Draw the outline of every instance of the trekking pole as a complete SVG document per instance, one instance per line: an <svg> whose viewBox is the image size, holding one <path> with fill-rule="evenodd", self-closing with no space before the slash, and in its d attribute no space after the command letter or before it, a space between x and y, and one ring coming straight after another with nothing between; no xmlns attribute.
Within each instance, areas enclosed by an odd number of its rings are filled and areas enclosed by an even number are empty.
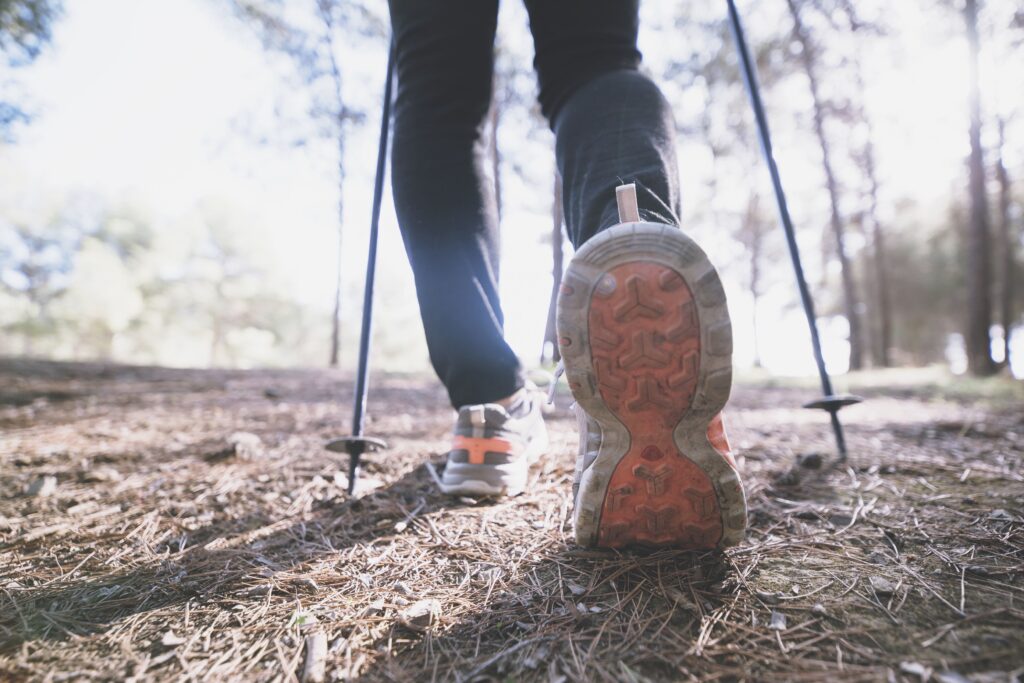
<svg viewBox="0 0 1024 683"><path fill-rule="evenodd" d="M821 409L829 413L841 463L847 459L847 450L842 426L837 413L841 408L863 401L860 397L849 395L835 395L823 357L813 300L804 273L795 232L782 185L781 178L774 156L766 117L760 94L755 65L751 59L738 12L734 0L727 0L731 30L739 57L740 67L756 121L761 148L769 171L778 209L779 217L783 227L803 307L809 328L814 357L820 379L823 394L823 398L804 404L805 408Z"/></svg>
<svg viewBox="0 0 1024 683"><path fill-rule="evenodd" d="M364 435L365 413L368 385L368 365L371 341L373 304L379 227L390 125L395 53L395 45L392 39L388 55L373 199L365 280L357 374L353 404L352 435L331 440L325 447L332 452L345 452L349 454L348 495L354 493L359 472L360 459L364 453L376 451L388 447L382 439Z"/></svg>

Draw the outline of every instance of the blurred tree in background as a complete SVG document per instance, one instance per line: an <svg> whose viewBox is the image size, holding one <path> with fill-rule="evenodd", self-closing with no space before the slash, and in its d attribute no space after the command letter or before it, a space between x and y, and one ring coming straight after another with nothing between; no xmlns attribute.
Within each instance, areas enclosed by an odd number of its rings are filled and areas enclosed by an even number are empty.
<svg viewBox="0 0 1024 683"><path fill-rule="evenodd" d="M964 0L963 12L968 45L970 76L969 98L970 118L969 140L970 144L969 169L969 220L967 224L966 256L967 264L967 321L966 338L968 365L973 374L982 376L992 374L996 369L992 358L990 330L992 318L992 271L991 267L992 249L990 234L990 215L986 190L986 172L982 142L982 114L979 65L980 43L978 24L978 0Z"/></svg>
<svg viewBox="0 0 1024 683"><path fill-rule="evenodd" d="M51 27L62 11L62 0L0 0L0 61L6 62L6 69L13 69L25 66L35 60L51 39ZM4 71L0 73L0 107L0 140L10 140L12 126L18 122L27 122L30 117L23 104L17 102L18 94Z"/></svg>
<svg viewBox="0 0 1024 683"><path fill-rule="evenodd" d="M78 358L131 359L140 362L235 366L284 363L288 357L303 357L306 344L303 333L313 326L306 311L288 297L272 272L273 254L252 239L258 221L238 210L214 200L205 200L189 215L157 227L140 207L98 208L80 199L70 200L43 223L14 223L4 234L0 262L0 353Z"/></svg>
<svg viewBox="0 0 1024 683"><path fill-rule="evenodd" d="M842 212L839 182L835 169L833 144L827 129L831 122L830 112L841 111L842 106L826 100L822 82L823 58L821 44L814 39L801 13L801 6L812 3L799 3L795 0L786 0L793 24L792 36L795 43L791 51L796 54L806 77L811 96L813 116L813 129L820 148L824 178L830 206L830 227L833 239L833 244L840 268L844 312L849 328L849 366L852 371L864 368L864 348L861 327L862 312L858 287L846 234L849 228ZM828 82L833 85L840 80L833 77Z"/></svg>
<svg viewBox="0 0 1024 683"><path fill-rule="evenodd" d="M310 96L310 117L318 124L316 135L332 140L336 148L337 206L337 272L333 299L329 367L337 367L340 353L341 333L343 227L345 223L346 146L351 124L363 123L365 112L352 106L346 94L346 70L341 52L342 46L351 45L355 39L384 41L387 31L383 14L386 10L380 2L367 3L350 0L314 0L308 3L287 3L282 0L230 0L238 16L256 30L265 48L286 55L292 62L298 79Z"/></svg>
<svg viewBox="0 0 1024 683"><path fill-rule="evenodd" d="M745 13L781 163L809 273L821 284L815 293L822 323L848 328L850 368L943 363L957 348L975 373L986 374L1009 362L1012 330L1020 325L1024 304L1019 292L1024 214L1024 117L1020 92L995 78L993 65L1020 63L1024 14L1014 0L919 0L915 8L969 58L970 72L944 85L964 95L960 115L967 135L934 143L963 151L961 173L939 202L916 195L890 171L899 156L875 81L880 68L899 69L917 58L901 52L904 30L885 3L844 0L780 0L774 3L748 3ZM201 365L292 364L320 356L338 364L344 307L360 298L356 278L343 276L342 256L349 257L362 230L351 231L353 177L366 174L364 149L375 148L376 125L388 30L384 0L218 0L207 5L231 9L234 24L258 37L266 59L287 64L288 97L302 111L301 120L281 119L270 134L290 146L315 148L331 159L338 258L330 307L303 306L283 282L270 236L281 229L242 205L204 195L183 215L167 215L144 205L72 191L24 207L16 200L0 204L0 353ZM645 67L662 87L676 112L684 178L684 228L708 243L752 320L749 329L774 332L780 317L798 304L723 7L685 0L644 5ZM502 3L492 107L486 132L492 176L509 240L529 242L512 253L551 263L553 294L564 262L558 182L553 169L552 135L537 109L524 11L514 2ZM40 54L61 11L60 2L0 0L0 45L7 67L20 68ZM410 325L418 325L409 295L393 282L381 281L381 308L395 308L396 323L377 326L382 353L403 354ZM15 81L0 74L0 138L27 115ZM543 358L556 349L550 322L545 331ZM542 226L525 237L519 224L529 219ZM770 360L754 343L754 364ZM34 191L26 180L20 194Z"/></svg>

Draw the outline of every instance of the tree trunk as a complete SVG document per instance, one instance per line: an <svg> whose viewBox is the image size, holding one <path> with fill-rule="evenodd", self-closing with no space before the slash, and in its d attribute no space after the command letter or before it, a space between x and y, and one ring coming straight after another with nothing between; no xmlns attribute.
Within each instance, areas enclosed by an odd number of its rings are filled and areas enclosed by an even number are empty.
<svg viewBox="0 0 1024 683"><path fill-rule="evenodd" d="M556 363L560 360L559 347L557 341L556 318L557 298L561 285L563 270L563 237L562 228L564 217L562 203L562 184L560 176L556 170L554 180L554 186L552 206L552 230L551 234L552 256L552 274L553 278L544 341L541 354L541 363L546 362L549 345L551 350L551 362Z"/></svg>
<svg viewBox="0 0 1024 683"><path fill-rule="evenodd" d="M967 313L966 348L970 373L977 376L992 375L996 369L991 356L990 328L991 324L991 295L990 288L992 280L990 250L991 246L984 160L981 139L981 110L979 80L979 58L978 11L977 0L965 0L964 13L965 25L969 48L970 129L969 186L970 212L967 233Z"/></svg>
<svg viewBox="0 0 1024 683"><path fill-rule="evenodd" d="M1008 367L1011 365L1011 337L1016 322L1014 318L1015 286L1016 243L1011 226L1011 186L1009 176L1003 158L1003 153L1005 142L1005 121L1000 118L998 122L998 144L996 172L999 189L1000 245L1002 259L1000 296L1001 322L1003 327L1004 347L1003 364Z"/></svg>
<svg viewBox="0 0 1024 683"><path fill-rule="evenodd" d="M211 331L212 333L208 365L212 367L217 367L221 365L222 351L224 345L225 327L221 312L225 310L227 306L226 298L223 289L224 282L223 278L216 283L214 288L216 297L211 323Z"/></svg>
<svg viewBox="0 0 1024 683"><path fill-rule="evenodd" d="M332 317L332 328L330 344L329 367L338 367L341 343L341 312L343 281L342 265L343 245L345 162L345 127L349 112L344 102L342 74L335 55L334 22L330 7L327 3L319 2L318 7L324 31L324 36L330 68L330 74L335 93L335 114L337 125L336 139L338 196L337 201L337 250L335 286Z"/></svg>
<svg viewBox="0 0 1024 683"><path fill-rule="evenodd" d="M763 366L758 339L758 310L761 293L761 264L763 248L763 232L758 215L758 197L757 193L752 193L748 202L748 208L744 219L746 223L745 230L750 234L749 249L749 286L752 302L753 349L754 355L753 363L755 368L762 368Z"/></svg>
<svg viewBox="0 0 1024 683"><path fill-rule="evenodd" d="M874 272L878 328L878 338L877 361L878 365L886 368L891 366L892 331L893 327L891 298L886 261L884 231L878 217L878 201L879 187L876 170L873 144L871 140L870 124L868 124L869 130L865 150L866 171L869 182L869 198L868 217L871 223L872 250L871 254Z"/></svg>
<svg viewBox="0 0 1024 683"><path fill-rule="evenodd" d="M840 264L845 316L848 320L850 349L849 364L851 371L863 368L863 349L858 296L852 264L847 252L844 238L845 228L839 205L839 190L832 163L831 150L825 131L825 113L818 82L813 46L793 0L786 0L794 23L794 36L801 46L801 60L808 79L813 103L813 117L815 133L821 146L823 166L831 207L831 226L836 245L836 251Z"/></svg>
<svg viewBox="0 0 1024 683"><path fill-rule="evenodd" d="M337 167L338 196L337 201L337 245L335 286L332 319L332 325L329 367L334 368L338 366L341 346L341 311L343 284L343 233L344 211L344 197L343 193L345 177L344 154L345 150L344 111L342 106L338 116L337 151L338 158Z"/></svg>
<svg viewBox="0 0 1024 683"><path fill-rule="evenodd" d="M855 85L861 103L860 114L867 131L863 152L864 173L868 181L868 205L867 216L871 226L871 255L873 278L869 277L867 281L874 281L872 290L875 312L875 340L873 356L876 366L891 367L892 331L893 327L891 297L888 280L884 232L878 216L879 190L872 120L866 108L865 88L859 42L855 70ZM852 4L844 3L843 7L849 20L851 33L856 34L861 26Z"/></svg>
<svg viewBox="0 0 1024 683"><path fill-rule="evenodd" d="M336 276L332 316L332 327L330 345L329 367L333 368L338 366L340 351L340 330L342 283L342 233L340 224L337 231L337 243Z"/></svg>

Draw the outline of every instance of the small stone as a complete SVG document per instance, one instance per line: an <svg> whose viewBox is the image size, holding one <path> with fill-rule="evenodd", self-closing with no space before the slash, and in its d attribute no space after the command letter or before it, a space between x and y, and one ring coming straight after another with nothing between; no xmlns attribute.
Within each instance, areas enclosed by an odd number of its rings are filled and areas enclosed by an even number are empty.
<svg viewBox="0 0 1024 683"><path fill-rule="evenodd" d="M435 599L429 598L420 600L403 610L399 616L399 623L409 629L418 632L425 632L440 619L441 611L441 603Z"/></svg>
<svg viewBox="0 0 1024 683"><path fill-rule="evenodd" d="M263 454L264 450L262 441L258 435L248 432L239 431L232 434L228 437L228 444L233 447L233 454L237 457L243 460L250 460L258 458Z"/></svg>
<svg viewBox="0 0 1024 683"><path fill-rule="evenodd" d="M873 576L868 579L871 587L876 594L880 596L890 596L895 593L896 587L892 582L884 577L878 576Z"/></svg>
<svg viewBox="0 0 1024 683"><path fill-rule="evenodd" d="M310 578L301 578L296 581L297 584L305 587L312 591L316 592L320 590L320 588L314 580Z"/></svg>
<svg viewBox="0 0 1024 683"><path fill-rule="evenodd" d="M852 516L841 513L836 513L829 516L829 522L836 527L845 527L849 526L853 523L854 519Z"/></svg>
<svg viewBox="0 0 1024 683"><path fill-rule="evenodd" d="M815 470L820 469L824 461L824 457L821 453L813 452L799 455L797 459L798 466L807 469L811 469Z"/></svg>
<svg viewBox="0 0 1024 683"><path fill-rule="evenodd" d="M173 631L169 630L161 637L161 644L166 647L174 647L182 644L186 642L185 638L177 635Z"/></svg>
<svg viewBox="0 0 1024 683"><path fill-rule="evenodd" d="M574 596L580 596L586 592L585 588L579 584L572 581L567 581L566 585Z"/></svg>
<svg viewBox="0 0 1024 683"><path fill-rule="evenodd" d="M903 673L919 677L923 681L929 677L929 670L923 665L917 662L900 662L900 671Z"/></svg>
<svg viewBox="0 0 1024 683"><path fill-rule="evenodd" d="M37 479L30 484L27 490L27 495L37 497L48 497L55 493L57 488L57 477L47 475Z"/></svg>
<svg viewBox="0 0 1024 683"><path fill-rule="evenodd" d="M971 683L969 679L957 672L953 671L944 671L944 672L933 673L933 677L937 683Z"/></svg>
<svg viewBox="0 0 1024 683"><path fill-rule="evenodd" d="M100 467L83 471L79 475L79 480L84 483L110 483L122 481L123 477L120 472L112 467Z"/></svg>
<svg viewBox="0 0 1024 683"><path fill-rule="evenodd" d="M784 631L787 627L787 620L785 614L777 611L772 611L770 620L769 629L777 631Z"/></svg>
<svg viewBox="0 0 1024 683"><path fill-rule="evenodd" d="M822 617L827 616L827 611L823 604L819 603L815 603L811 609L812 614Z"/></svg>
<svg viewBox="0 0 1024 683"><path fill-rule="evenodd" d="M384 487L385 483L382 479L374 477L363 476L358 478L356 484L355 495L361 496L374 490Z"/></svg>
<svg viewBox="0 0 1024 683"><path fill-rule="evenodd" d="M384 599L377 599L364 608L362 612L362 617L367 617L376 616L384 613L386 609L386 605Z"/></svg>
<svg viewBox="0 0 1024 683"><path fill-rule="evenodd" d="M781 596L778 592L774 592L756 591L754 595L766 604L771 605L775 605L779 603Z"/></svg>
<svg viewBox="0 0 1024 683"><path fill-rule="evenodd" d="M794 467L780 474L775 479L775 484L779 486L795 486L799 484L801 480L800 471Z"/></svg>
<svg viewBox="0 0 1024 683"><path fill-rule="evenodd" d="M868 555L868 561L874 564L879 565L886 565L890 563L889 557L884 553L880 551L874 551Z"/></svg>

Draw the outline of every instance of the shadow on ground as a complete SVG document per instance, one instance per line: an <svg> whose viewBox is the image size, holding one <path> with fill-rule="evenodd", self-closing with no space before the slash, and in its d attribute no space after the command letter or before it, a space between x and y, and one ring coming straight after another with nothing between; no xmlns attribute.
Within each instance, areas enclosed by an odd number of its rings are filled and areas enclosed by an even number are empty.
<svg viewBox="0 0 1024 683"><path fill-rule="evenodd" d="M1024 555L1020 494L1024 424L1017 407L915 394L904 385L899 400L879 395L846 413L852 459L841 467L796 466L798 456L830 452L829 428L821 416L797 409L807 392L782 386L737 389L728 417L749 493L751 529L747 542L722 554L586 552L569 543L575 428L563 396L549 418L553 444L522 497L487 501L452 500L437 494L424 462L441 463L452 417L434 381L397 376L378 377L371 393L370 432L388 437L390 448L367 463L366 480L379 486L357 500L347 500L336 474L346 460L321 448L346 422L351 385L344 375L308 371L236 372L0 361L0 427L0 671L2 680L294 680L303 669L306 638L322 632L329 643L323 664L331 680L918 680L946 670L979 682L1010 680L1024 644L1021 577ZM408 616L422 600L433 606L426 623ZM53 478L50 495L27 495L34 483Z"/></svg>

